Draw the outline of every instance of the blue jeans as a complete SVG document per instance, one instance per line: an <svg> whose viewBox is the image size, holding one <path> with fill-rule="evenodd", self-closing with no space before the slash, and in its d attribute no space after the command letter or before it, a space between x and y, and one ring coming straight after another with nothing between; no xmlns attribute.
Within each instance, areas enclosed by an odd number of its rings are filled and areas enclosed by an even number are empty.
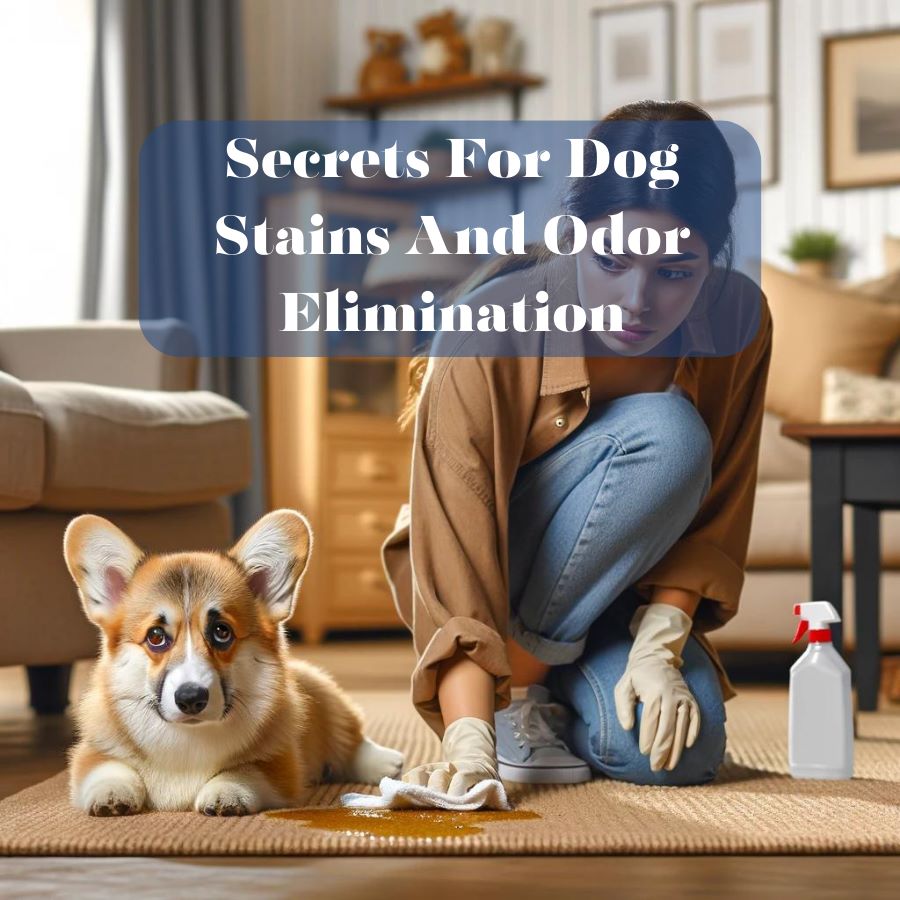
<svg viewBox="0 0 900 900"><path fill-rule="evenodd" d="M510 635L538 659L552 666L546 684L553 694L575 711L566 743L598 773L639 784L697 784L713 779L723 758L725 746L725 707L715 667L703 647L691 636L684 647L682 675L699 704L702 725L695 745L685 751L675 771L653 772L637 747L642 704L637 705L635 729L626 733L616 720L613 691L624 670L632 641L627 625L642 599L631 586L666 554L692 521L711 483L711 439L704 421L689 399L670 391L632 394L593 406L582 424L559 444L520 468L510 495L509 532Z"/></svg>

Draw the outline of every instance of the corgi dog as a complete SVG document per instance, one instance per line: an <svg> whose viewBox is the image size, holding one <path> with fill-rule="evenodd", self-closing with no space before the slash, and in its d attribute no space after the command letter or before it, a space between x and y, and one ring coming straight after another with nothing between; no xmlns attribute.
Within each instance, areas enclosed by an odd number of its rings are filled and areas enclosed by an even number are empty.
<svg viewBox="0 0 900 900"><path fill-rule="evenodd" d="M227 552L188 552L160 555L146 554L115 525L96 515L81 515L70 523L64 535L64 556L87 616L101 631L101 651L88 688L77 708L78 741L70 752L70 799L75 806L97 816L127 815L147 810L193 810L209 816L231 816L302 804L310 786L325 780L377 784L383 776L398 776L404 756L365 737L362 711L322 668L290 658L283 623L291 616L312 549L312 531L301 513L283 509L265 515Z"/></svg>

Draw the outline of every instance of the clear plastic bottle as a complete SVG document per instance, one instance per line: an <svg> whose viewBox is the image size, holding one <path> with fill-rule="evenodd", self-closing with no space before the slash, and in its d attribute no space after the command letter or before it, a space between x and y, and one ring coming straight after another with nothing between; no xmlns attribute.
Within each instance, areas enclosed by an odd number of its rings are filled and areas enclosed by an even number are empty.
<svg viewBox="0 0 900 900"><path fill-rule="evenodd" d="M850 779L853 773L853 718L850 669L832 644L829 624L841 620L832 604L825 602L811 602L794 605L794 614L802 617L792 643L797 643L808 630L809 646L790 669L789 722L789 763L791 774L796 778L829 779Z"/></svg>

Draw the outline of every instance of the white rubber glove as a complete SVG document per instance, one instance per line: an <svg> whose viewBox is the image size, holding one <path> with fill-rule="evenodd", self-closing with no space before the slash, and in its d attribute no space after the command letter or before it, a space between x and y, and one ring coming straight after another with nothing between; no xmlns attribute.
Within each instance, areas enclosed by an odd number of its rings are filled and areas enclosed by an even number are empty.
<svg viewBox="0 0 900 900"><path fill-rule="evenodd" d="M485 779L499 780L497 766L494 725L478 717L463 717L455 720L446 727L442 742L442 762L424 764L410 770L401 777L401 781L424 786L432 790L456 796L465 794L472 786Z"/></svg>
<svg viewBox="0 0 900 900"><path fill-rule="evenodd" d="M683 662L681 654L691 630L692 620L684 611L664 602L640 606L632 618L630 628L634 641L624 673L614 691L617 718L623 729L631 730L635 723L635 705L639 699L643 704L639 741L640 753L649 755L651 771L672 770L677 766L684 748L694 745L700 728L699 707L679 671Z"/></svg>

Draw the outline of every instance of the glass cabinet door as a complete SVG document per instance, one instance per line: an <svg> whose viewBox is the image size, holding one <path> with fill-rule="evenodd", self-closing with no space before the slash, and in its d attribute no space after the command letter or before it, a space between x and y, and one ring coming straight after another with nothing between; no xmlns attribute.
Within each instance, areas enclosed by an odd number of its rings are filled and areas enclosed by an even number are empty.
<svg viewBox="0 0 900 900"><path fill-rule="evenodd" d="M329 415L340 414L366 414L396 418L399 412L398 397L398 361L394 358L369 357L356 359L348 358L330 358L327 362L327 411Z"/></svg>

